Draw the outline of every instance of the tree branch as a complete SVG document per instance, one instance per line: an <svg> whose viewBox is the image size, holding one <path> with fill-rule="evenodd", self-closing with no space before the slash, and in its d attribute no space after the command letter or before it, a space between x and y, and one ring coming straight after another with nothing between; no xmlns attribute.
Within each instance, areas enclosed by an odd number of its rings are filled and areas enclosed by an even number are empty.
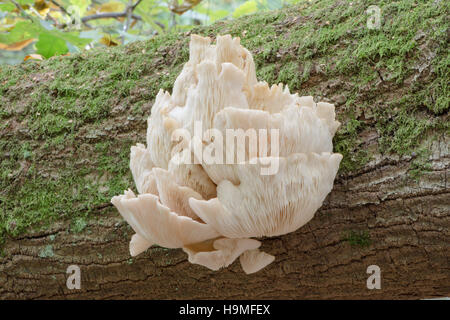
<svg viewBox="0 0 450 320"><path fill-rule="evenodd" d="M132 6L133 10L143 1L141 0L139 0Z"/></svg>
<svg viewBox="0 0 450 320"><path fill-rule="evenodd" d="M129 28L131 20L131 16L134 9L133 0L129 0L129 3L125 10L126 14L126 20L124 26L124 32L127 32Z"/></svg>
<svg viewBox="0 0 450 320"><path fill-rule="evenodd" d="M70 15L65 8L56 1L55 0L51 0L52 3L56 6L64 13L65 13L65 14L70 16Z"/></svg>
<svg viewBox="0 0 450 320"><path fill-rule="evenodd" d="M129 21L128 15L130 11L132 12L142 1L143 0L138 0L137 2L131 5L128 5L123 12L110 12L95 14L84 17L80 20L86 25L87 21L99 19L116 18L126 17L128 18L128 22L127 23L129 27ZM142 20L141 16L131 13L131 18L137 20ZM153 22L163 29L165 28L164 24L161 23L157 21ZM125 31L127 31L128 27L127 27Z"/></svg>
<svg viewBox="0 0 450 320"><path fill-rule="evenodd" d="M110 12L95 14L87 16L82 18L82 22L86 22L92 20L98 19L113 18L127 17L127 13L126 11L124 12ZM135 14L132 14L131 17L136 20L141 20L143 19L139 16Z"/></svg>
<svg viewBox="0 0 450 320"><path fill-rule="evenodd" d="M69 17L71 17L71 15L64 7L56 1L55 0L51 0L51 4L52 3L56 6L65 14ZM92 29L92 26L87 23L82 21L83 24L87 27ZM61 27L64 28L68 25L66 24L62 24ZM73 24L73 20L72 18L72 22Z"/></svg>
<svg viewBox="0 0 450 320"><path fill-rule="evenodd" d="M129 2L125 10L126 14L126 19L123 27L123 31L126 33L128 31L131 21L132 13L134 9L133 0L129 0ZM122 44L126 43L125 42L125 34L123 34L122 37Z"/></svg>

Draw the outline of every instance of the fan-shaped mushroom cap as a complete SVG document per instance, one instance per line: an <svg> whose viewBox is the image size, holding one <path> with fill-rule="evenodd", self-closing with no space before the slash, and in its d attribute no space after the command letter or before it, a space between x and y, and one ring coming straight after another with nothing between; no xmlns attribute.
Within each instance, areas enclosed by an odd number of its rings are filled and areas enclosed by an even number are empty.
<svg viewBox="0 0 450 320"><path fill-rule="evenodd" d="M149 247L153 245L153 243L140 236L140 235L136 233L132 237L129 246L130 253L133 257L138 255L148 249Z"/></svg>
<svg viewBox="0 0 450 320"><path fill-rule="evenodd" d="M256 73L252 56L249 51L241 46L239 38L233 38L229 35L221 36L217 36L217 45L210 45L211 39L208 37L203 37L196 35L191 35L189 60L184 66L182 71L175 81L173 91L173 97L172 102L177 106L186 106L189 92L199 84L199 79L203 77L198 73L200 65L204 62L210 62L216 67L216 74L221 72L223 67L222 64L232 64L243 72L244 78L238 81L243 82L245 91L250 91L249 86L253 86L256 82ZM211 65L206 70L212 70ZM199 109L207 109L203 107ZM207 90L211 89L208 86ZM237 80L232 78L230 80Z"/></svg>
<svg viewBox="0 0 450 320"><path fill-rule="evenodd" d="M171 151L176 143L171 138L172 132L180 126L175 120L168 116L169 111L174 107L169 93L165 92L161 89L157 95L154 104L152 108L151 115L148 119L147 137L147 148L150 154L150 159L155 166L167 169L168 163L170 159Z"/></svg>
<svg viewBox="0 0 450 320"><path fill-rule="evenodd" d="M189 45L190 51L189 60L184 66L180 74L175 81L173 88L173 103L178 106L182 106L185 105L188 91L191 86L195 86L197 84L198 80L195 69L197 64L204 60L207 56L211 55L211 51L210 44L211 40L207 37L203 37L196 35L191 35L191 40Z"/></svg>
<svg viewBox="0 0 450 320"><path fill-rule="evenodd" d="M128 190L123 195L113 197L111 201L120 213L133 229L138 234L149 242L153 243L169 248L180 248L186 245L203 241L209 239L216 238L220 235L209 225L196 221L191 218L184 216L180 216L173 212L168 208L160 203L157 196L150 194L143 194L136 197L132 191Z"/></svg>
<svg viewBox="0 0 450 320"><path fill-rule="evenodd" d="M258 248L253 250L249 250L244 252L240 257L240 262L243 269L246 274L254 273L266 267L266 266L274 261L275 257L271 255L261 251Z"/></svg>
<svg viewBox="0 0 450 320"><path fill-rule="evenodd" d="M185 105L176 107L171 110L168 115L184 126L182 127L194 133L194 125L196 121L201 121L204 130L211 128L215 114L224 108L230 106L238 106L242 108L248 108L246 97L243 91L245 76L244 72L231 63L223 63L220 67L220 72L217 65L211 61L206 60L197 65L198 82L195 86L191 86L188 91Z"/></svg>
<svg viewBox="0 0 450 320"><path fill-rule="evenodd" d="M339 122L335 120L335 109L334 105L329 103L324 102L321 102L317 103L317 114L318 114L320 118L324 119L327 123L330 133L333 137L338 128L339 128L340 124Z"/></svg>
<svg viewBox="0 0 450 320"><path fill-rule="evenodd" d="M174 178L176 183L181 186L186 186L197 192L205 199L210 199L217 196L216 189L216 185L210 178L204 170L200 164L191 164L185 159L181 159L181 163L175 163L171 160L169 163L168 171L172 174ZM191 159L195 158L191 154Z"/></svg>
<svg viewBox="0 0 450 320"><path fill-rule="evenodd" d="M233 167L240 182L237 186L227 180L222 181L217 188L218 197L207 201L189 199L190 206L203 221L225 236L231 238L259 237L264 236L275 236L295 231L310 220L332 188L342 155L326 153L319 154L311 153L309 154L294 154L284 158L279 158L279 172L275 175L260 176L261 162L254 165L249 164Z"/></svg>
<svg viewBox="0 0 450 320"><path fill-rule="evenodd" d="M227 129L241 129L245 130L252 129L258 130L263 129L267 130L270 139L270 129L276 129L280 131L280 155L285 156L293 153L326 152L332 152L332 141L333 135L329 131L335 128L334 121L334 116L329 113L334 112L333 104L326 113L323 109L318 109L307 107L300 107L293 105L284 108L278 113L270 113L265 111L250 109L241 109L232 107L226 108L218 113L214 120L214 128L223 132ZM258 156L267 156L270 152L270 147L267 154Z"/></svg>
<svg viewBox="0 0 450 320"><path fill-rule="evenodd" d="M315 104L313 96L302 96L297 98L297 104L300 106L308 107L313 108L317 107L316 106L316 102Z"/></svg>
<svg viewBox="0 0 450 320"><path fill-rule="evenodd" d="M332 151L332 141L333 135L330 131L335 130L335 126L334 117L324 113L319 114L315 108L307 107L300 107L292 105L285 108L278 113L270 113L266 111L250 109L242 109L231 107L226 108L217 113L214 119L214 128L225 134L228 129L240 129L243 135L249 130L256 130L254 136L259 140L252 143L245 143L245 160L255 157L280 156L285 157L295 153L307 153L314 152L319 153ZM203 164L204 169L214 182L218 184L223 180L228 180L235 184L239 183L233 169L236 164L225 164L224 158L222 164ZM276 154L273 155L271 130L277 130L277 134L278 141L275 141L277 147ZM227 154L235 154L234 143L230 146L223 140L223 147ZM261 130L266 130L265 136L261 136ZM252 154L249 147L255 147ZM329 126L333 120L331 129ZM335 106L331 105L333 110ZM320 118L324 116L328 118ZM265 148L261 148L264 144Z"/></svg>
<svg viewBox="0 0 450 320"><path fill-rule="evenodd" d="M218 270L229 265L244 252L248 250L252 250L257 248L262 244L258 241L253 239L233 239L221 238L216 240L210 240L196 245L186 246L183 249L188 255L189 262L202 265L212 270Z"/></svg>
<svg viewBox="0 0 450 320"><path fill-rule="evenodd" d="M156 182L153 174L152 169L154 166L151 160L150 155L148 151L143 144L139 144L131 147L130 160L130 167L137 189L139 193L150 193L158 195L158 191L156 186Z"/></svg>
<svg viewBox="0 0 450 320"><path fill-rule="evenodd" d="M188 199L191 197L196 199L203 200L201 195L190 188L178 185L175 181L171 173L166 170L159 168L153 168L153 172L156 182L161 203L166 206L172 211L176 213L181 216L186 216L191 218L195 220L200 218L193 212L189 205Z"/></svg>
<svg viewBox="0 0 450 320"><path fill-rule="evenodd" d="M248 97L250 109L261 110L266 111L270 113L275 113L279 112L284 108L291 105L295 104L297 96L297 94L290 94L289 89L287 85L283 88L283 84L281 83L277 85L275 84L270 87L267 82L257 82L253 87Z"/></svg>

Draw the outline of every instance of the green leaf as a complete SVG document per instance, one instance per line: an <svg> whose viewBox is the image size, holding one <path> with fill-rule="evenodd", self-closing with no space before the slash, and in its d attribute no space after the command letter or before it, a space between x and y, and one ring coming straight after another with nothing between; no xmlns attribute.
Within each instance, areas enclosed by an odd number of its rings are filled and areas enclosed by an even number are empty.
<svg viewBox="0 0 450 320"><path fill-rule="evenodd" d="M226 10L217 10L215 11L211 11L209 15L210 19L211 19L211 23L221 19L226 18L229 14L230 13Z"/></svg>
<svg viewBox="0 0 450 320"><path fill-rule="evenodd" d="M143 21L160 34L164 31L159 25L154 22L158 21L164 24L168 24L159 17L165 14L169 15L170 10L166 7L157 5L155 0L149 0L147 1L143 1L135 8L134 13L135 13L141 16ZM121 0L124 2L128 2L128 0Z"/></svg>
<svg viewBox="0 0 450 320"><path fill-rule="evenodd" d="M203 5L199 5L195 7L194 6L194 11L207 15L209 18L209 23L212 23L218 20L225 18L231 14L228 10L222 9L214 10L209 8L209 6L207 7Z"/></svg>
<svg viewBox="0 0 450 320"><path fill-rule="evenodd" d="M250 14L256 12L258 9L258 5L256 1L254 0L250 0L252 1L247 1L235 9L233 13L233 18L238 18L242 16Z"/></svg>
<svg viewBox="0 0 450 320"><path fill-rule="evenodd" d="M40 54L46 58L49 58L55 55L64 54L68 52L68 49L65 41L62 39L49 33L41 33L36 44L37 53Z"/></svg>
<svg viewBox="0 0 450 320"><path fill-rule="evenodd" d="M27 21L23 21L17 22L13 29L7 34L2 37L2 42L9 44L9 43L13 43L21 41L32 38L37 38L41 29L40 25L30 21L26 20Z"/></svg>
<svg viewBox="0 0 450 320"><path fill-rule="evenodd" d="M16 8L14 4L7 2L9 3L0 3L0 11L6 12L10 12L14 10Z"/></svg>
<svg viewBox="0 0 450 320"><path fill-rule="evenodd" d="M34 0L17 0L17 4L18 3L21 5L30 5L34 3Z"/></svg>
<svg viewBox="0 0 450 320"><path fill-rule="evenodd" d="M71 4L79 9L79 12L80 16L84 16L88 7L91 3L91 0L70 0Z"/></svg>
<svg viewBox="0 0 450 320"><path fill-rule="evenodd" d="M56 30L52 32L52 36L53 35L71 43L79 48L83 48L93 40L89 38L83 38L79 37L79 33L77 32L62 32Z"/></svg>

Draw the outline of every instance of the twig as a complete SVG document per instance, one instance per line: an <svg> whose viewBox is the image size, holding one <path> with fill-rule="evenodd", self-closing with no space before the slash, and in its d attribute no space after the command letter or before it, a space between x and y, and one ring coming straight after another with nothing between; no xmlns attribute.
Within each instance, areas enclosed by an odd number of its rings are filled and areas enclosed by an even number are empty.
<svg viewBox="0 0 450 320"><path fill-rule="evenodd" d="M137 2L133 4L132 5L132 0L130 0L130 4L126 7L124 12L109 12L90 15L85 17L81 18L82 23L86 24L88 22L87 21L99 19L114 18L118 18L127 17L126 27L124 30L127 31L129 27L130 19L128 17L131 17L132 19L137 20L142 20L141 16L137 15L133 13L132 12L142 1L143 0L137 0ZM163 29L165 28L164 24L161 23L157 21L153 22ZM131 11L131 15L130 16L128 15Z"/></svg>
<svg viewBox="0 0 450 320"><path fill-rule="evenodd" d="M67 15L70 16L70 15L65 8L56 1L55 0L51 0L52 3L56 6L63 12Z"/></svg>
<svg viewBox="0 0 450 320"><path fill-rule="evenodd" d="M82 18L82 22L86 22L91 20L109 18L115 18L126 17L127 13L128 12L105 12L107 13L102 13L90 15ZM135 14L132 14L131 17L136 20L141 20L143 19L139 16Z"/></svg>
<svg viewBox="0 0 450 320"><path fill-rule="evenodd" d="M154 23L160 27L160 28L164 30L165 29L165 25L162 23L158 21L154 21Z"/></svg>
<svg viewBox="0 0 450 320"><path fill-rule="evenodd" d="M132 13L134 9L133 2L133 0L129 0L129 2L125 10L126 14L126 19L123 27L123 31L126 33L128 30L130 25ZM123 34L122 37L122 44L126 43L125 42L125 34Z"/></svg>
<svg viewBox="0 0 450 320"><path fill-rule="evenodd" d="M21 13L33 22L34 22L33 18L29 15L26 12L21 6L21 5L14 0L10 0L19 10Z"/></svg>
<svg viewBox="0 0 450 320"><path fill-rule="evenodd" d="M139 0L132 6L133 10L143 1L141 0Z"/></svg>
<svg viewBox="0 0 450 320"><path fill-rule="evenodd" d="M124 26L124 32L127 32L129 28L131 20L132 11L134 10L133 1L134 0L129 0L128 6L127 6L125 10L126 14L126 20Z"/></svg>

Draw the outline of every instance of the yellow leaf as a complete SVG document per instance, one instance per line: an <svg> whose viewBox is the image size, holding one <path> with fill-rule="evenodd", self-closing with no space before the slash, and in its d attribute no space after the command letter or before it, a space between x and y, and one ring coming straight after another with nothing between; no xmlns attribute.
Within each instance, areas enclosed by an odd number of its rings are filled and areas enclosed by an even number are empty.
<svg viewBox="0 0 450 320"><path fill-rule="evenodd" d="M171 3L173 4L169 6L169 9L173 12L179 15L181 15L192 8L193 7L200 3L203 0L187 0L181 4L177 4Z"/></svg>
<svg viewBox="0 0 450 320"><path fill-rule="evenodd" d="M49 15L55 19L57 19L58 20L63 18L63 15L61 11L51 11L50 10Z"/></svg>
<svg viewBox="0 0 450 320"><path fill-rule="evenodd" d="M192 5L193 6L194 6L200 3L202 0L186 0L186 2Z"/></svg>
<svg viewBox="0 0 450 320"><path fill-rule="evenodd" d="M34 8L39 12L39 14L45 17L49 11L50 9L50 5L44 0L36 0L34 4Z"/></svg>
<svg viewBox="0 0 450 320"><path fill-rule="evenodd" d="M110 2L99 5L101 6L97 9L101 12L120 12L124 11L125 7L126 6L122 3L118 2Z"/></svg>
<svg viewBox="0 0 450 320"><path fill-rule="evenodd" d="M87 15L92 15L97 13L108 12L123 12L125 9L125 4L124 4L120 2L108 2L97 6L89 10L86 14Z"/></svg>
<svg viewBox="0 0 450 320"><path fill-rule="evenodd" d="M44 60L44 57L38 54L30 54L26 56L25 55L24 61L31 60Z"/></svg>
<svg viewBox="0 0 450 320"><path fill-rule="evenodd" d="M15 51L20 51L31 43L37 39L31 38L33 39L29 39L14 43L10 44L8 44L0 43L0 50Z"/></svg>
<svg viewBox="0 0 450 320"><path fill-rule="evenodd" d="M106 36L106 35L102 37L99 41L101 43L107 46L117 46L118 44L117 42L113 40L110 36Z"/></svg>
<svg viewBox="0 0 450 320"><path fill-rule="evenodd" d="M49 5L50 8L56 10L61 10L61 8L52 2L50 2ZM57 3L59 2L57 1L56 1Z"/></svg>
<svg viewBox="0 0 450 320"><path fill-rule="evenodd" d="M130 29L131 29L136 25L137 21L138 20L133 20L129 28Z"/></svg>

